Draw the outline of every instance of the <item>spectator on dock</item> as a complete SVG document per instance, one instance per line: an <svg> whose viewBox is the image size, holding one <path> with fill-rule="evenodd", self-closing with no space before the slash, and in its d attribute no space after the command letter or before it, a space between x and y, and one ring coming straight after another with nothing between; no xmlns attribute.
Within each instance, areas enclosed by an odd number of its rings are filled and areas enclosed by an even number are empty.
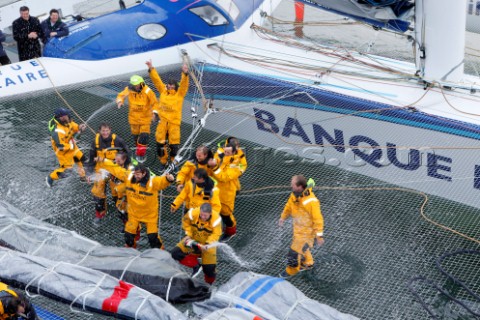
<svg viewBox="0 0 480 320"><path fill-rule="evenodd" d="M69 32L68 26L60 19L59 15L59 11L56 9L51 9L49 18L48 18L41 23L41 25L43 32L43 36L42 40L44 44L47 43L50 38L57 37L57 38L67 36Z"/></svg>
<svg viewBox="0 0 480 320"><path fill-rule="evenodd" d="M18 53L20 61L23 61L36 58L41 57L41 49L40 40L43 36L43 31L41 27L39 19L30 15L28 6L22 6L20 9L20 18L16 19L12 24L13 37L17 43Z"/></svg>
<svg viewBox="0 0 480 320"><path fill-rule="evenodd" d="M11 62L4 48L3 49L2 41L3 43L6 39L6 35L0 30L0 65L6 65L11 64Z"/></svg>

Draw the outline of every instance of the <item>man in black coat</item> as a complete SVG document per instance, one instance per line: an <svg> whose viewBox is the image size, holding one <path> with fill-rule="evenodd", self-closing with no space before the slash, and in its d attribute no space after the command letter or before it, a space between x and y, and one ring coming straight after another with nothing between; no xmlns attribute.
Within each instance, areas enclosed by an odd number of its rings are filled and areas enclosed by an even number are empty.
<svg viewBox="0 0 480 320"><path fill-rule="evenodd" d="M6 36L0 29L0 65L7 65L11 63L11 62L1 42L3 42L6 40Z"/></svg>
<svg viewBox="0 0 480 320"><path fill-rule="evenodd" d="M42 40L44 44L51 38L55 37L59 38L60 37L66 36L69 34L69 30L66 24L62 22L59 16L59 11L56 9L51 9L49 18L41 22L41 27L43 31L43 36Z"/></svg>
<svg viewBox="0 0 480 320"><path fill-rule="evenodd" d="M20 9L20 18L16 19L12 24L13 37L17 42L19 60L22 61L40 57L41 55L41 49L40 40L43 36L43 32L38 18L30 16L28 7L22 6Z"/></svg>

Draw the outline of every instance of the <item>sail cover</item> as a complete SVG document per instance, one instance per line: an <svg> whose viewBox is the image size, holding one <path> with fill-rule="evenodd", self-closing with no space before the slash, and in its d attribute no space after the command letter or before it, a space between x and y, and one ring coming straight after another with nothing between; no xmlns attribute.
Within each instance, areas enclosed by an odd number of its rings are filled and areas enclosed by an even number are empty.
<svg viewBox="0 0 480 320"><path fill-rule="evenodd" d="M203 317L207 315L211 312L226 308L235 308L244 309L262 318L271 320L280 319L356 320L359 320L354 316L342 313L333 308L314 300L310 299L294 286L284 279L248 272L240 272L230 279L227 283L223 285L214 293L210 299L203 302L195 302L193 306L194 312Z"/></svg>
<svg viewBox="0 0 480 320"><path fill-rule="evenodd" d="M79 235L75 232L46 223L27 215L6 202L0 200L0 245L25 253L57 261L61 261L98 270L106 273L144 289L172 303L179 303L203 300L210 296L209 286L189 276L171 256L167 251L156 249L151 249L141 252L131 248L123 248L103 246L99 243Z"/></svg>
<svg viewBox="0 0 480 320"><path fill-rule="evenodd" d="M127 319L139 319L146 320L169 319L174 320L186 318L181 312L159 297L142 289L99 271L64 262L55 261L22 253L6 248L0 247L0 280L14 286L24 287L29 294L41 294L61 301L68 302L83 309Z"/></svg>
<svg viewBox="0 0 480 320"><path fill-rule="evenodd" d="M414 13L414 0L299 0L305 3L312 6L348 17L371 25L380 28L384 28L399 32L404 32L408 30Z"/></svg>

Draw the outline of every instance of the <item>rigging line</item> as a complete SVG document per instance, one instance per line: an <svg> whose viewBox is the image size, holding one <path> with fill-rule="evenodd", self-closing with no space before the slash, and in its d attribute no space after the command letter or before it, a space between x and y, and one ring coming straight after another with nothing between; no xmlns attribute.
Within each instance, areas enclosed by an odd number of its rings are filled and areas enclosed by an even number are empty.
<svg viewBox="0 0 480 320"><path fill-rule="evenodd" d="M393 105L399 104L396 100L388 97L389 96L384 96L373 91L368 90L352 82L350 82L340 77L338 77L334 75L329 75L333 78L344 83L357 88L363 90L364 92L377 97L378 98L384 99L391 102ZM431 88L429 86L425 91L421 96L421 97L414 101L406 105L401 106L401 108L408 108L413 106L418 103L425 98L426 95L430 92ZM379 82L383 84L388 84L388 82Z"/></svg>
<svg viewBox="0 0 480 320"><path fill-rule="evenodd" d="M479 97L472 97L470 93L468 93L458 92L456 96L454 96L463 99L461 100L466 100L480 103L480 101ZM441 92L442 89L443 91L445 96L452 96L454 95L450 93L442 88L438 88L441 90L437 90L435 86L429 86L424 90L430 90L434 92ZM399 86L407 88L414 88L418 87L418 84L406 84L396 83L395 86L399 87ZM383 84L387 84L390 82L376 81L373 79L360 79L364 82L370 82ZM347 78L355 80L359 80L356 78L352 78L355 76L343 74L338 72L334 72L337 73L342 74L343 78ZM332 76L336 79L341 80L341 78ZM353 84L346 82L348 84L353 86ZM363 88L359 86L358 86L357 87L361 89ZM457 96L461 94L461 97ZM384 98L387 99L389 98Z"/></svg>
<svg viewBox="0 0 480 320"><path fill-rule="evenodd" d="M439 270L446 276L450 278L454 277L441 266L442 262L447 258L461 254L475 254L480 255L480 251L474 250L460 250L458 251L442 255L438 260L437 258L436 264ZM480 301L480 296L467 286L461 280L457 279L455 279L455 283L459 285L465 289L471 296L475 297L476 300ZM480 314L476 314L474 315L480 316Z"/></svg>
<svg viewBox="0 0 480 320"><path fill-rule="evenodd" d="M464 112L454 107L448 100L446 96L447 94L444 89L439 83L433 82L437 84L445 100L450 107L455 110L459 112L464 114L476 116L480 116L479 114ZM420 102L426 95L430 90L434 88L433 86L431 87L427 87L425 92L418 100L414 102L404 106L406 108L410 107ZM458 124L458 121L453 120L449 120L443 117L438 116L424 111L421 111L427 114L438 119L441 119L446 122L450 122ZM354 84L341 79L340 77L330 76L340 81L343 81L348 84L364 90L363 88ZM394 103L398 103L396 101L387 97L384 97L373 92L369 92L380 97L390 101ZM476 132L480 132L480 131L464 126L462 127L468 128ZM477 101L477 99L468 99L472 101ZM462 99L467 99L469 98L462 97ZM437 90L432 90L435 91Z"/></svg>
<svg viewBox="0 0 480 320"><path fill-rule="evenodd" d="M412 110L412 106L417 103L421 101L426 95L427 94L427 90L425 90L425 93L416 101L412 103L408 104L404 106L393 106L389 108L379 109L371 109L356 111L352 113L345 114L333 117L325 118L320 120L316 120L309 122L303 122L302 125L314 124L323 123L328 121L337 120L343 118L357 115L365 113L381 113L385 111L401 110L404 109L408 111L408 110ZM424 112L422 111L422 113L426 113Z"/></svg>
<svg viewBox="0 0 480 320"><path fill-rule="evenodd" d="M182 50L182 57L183 61L187 66L189 70L189 74L192 79L200 94L202 100L202 104L205 109L206 107L206 99L204 94L203 89L195 73L195 69L192 64L189 56L186 50Z"/></svg>
<svg viewBox="0 0 480 320"><path fill-rule="evenodd" d="M286 20L280 19L270 15L265 16L273 23L281 24L285 24L297 26L326 26L328 27L333 26L335 27L340 26L344 26L361 25L361 23L356 21L348 21L343 19L331 20L321 21L299 22L291 20Z"/></svg>
<svg viewBox="0 0 480 320"><path fill-rule="evenodd" d="M451 108L460 113L475 116L480 116L480 113L474 113L463 111L453 106L446 96L445 91L445 90L441 84L435 81L431 83L434 84L436 83L440 89L441 92L444 99Z"/></svg>
<svg viewBox="0 0 480 320"><path fill-rule="evenodd" d="M206 122L207 117L212 113L214 113L211 108L208 108L207 111L203 117L199 120L199 124L192 131L187 139L179 150L175 160L174 161L174 166L176 166L186 161L182 155L183 152L184 154L184 150L191 149L191 147L196 139L200 133ZM175 168L171 166L170 166L164 171L163 175L170 173ZM168 198L168 195L163 197Z"/></svg>
<svg viewBox="0 0 480 320"><path fill-rule="evenodd" d="M330 53L324 49L318 49L299 42L295 39L291 37L281 35L270 30L259 26L252 26L253 29L260 32L258 35L266 40L285 43L287 41L280 38L284 38L289 40L288 44L307 50L326 55L327 56L339 58L342 60L346 60L352 63L355 63L375 68L381 70L394 73L399 73L399 71L394 69L384 67L365 62L355 58L351 55L350 51L345 48L343 49L347 52L347 56L342 55L334 53ZM281 40L275 40L276 39L262 37L261 34L269 35L270 36L275 36Z"/></svg>
<svg viewBox="0 0 480 320"><path fill-rule="evenodd" d="M254 115L248 114L248 113L230 110L218 110L218 112L230 113L251 118L258 122L262 123L267 130L281 141L286 144L300 146L306 146L310 147L314 146L321 147L340 147L354 149L415 149L419 150L427 148L431 149L444 150L480 150L480 146L456 146L452 147L442 146L415 146L411 145L393 146L386 146L356 145L326 144L305 143L297 142L291 142L284 138L273 130L268 122L258 118Z"/></svg>
<svg viewBox="0 0 480 320"><path fill-rule="evenodd" d="M316 71L320 71L320 75L328 74L331 72L335 72L339 74L349 75L354 76L361 76L364 78L378 79L382 80L382 79L394 81L405 81L405 78L391 79L393 78L380 78L377 76L370 75L363 73L359 73L346 71L336 70L331 71L324 67L319 68L316 66L304 64L300 64L289 60L273 59L263 56L258 56L258 58L248 58L239 56L225 51L225 54L229 55L229 56L251 64L265 68L277 70L279 72L284 71L283 73L287 75L291 76L292 72L291 68L296 68L295 73L297 76L301 74L310 78L315 76L312 72ZM299 72L298 69L302 69L307 72ZM282 65L288 68L283 68L277 67ZM213 46L213 48L220 50L220 48ZM276 68L273 64L277 65ZM361 66L357 66L358 69ZM307 81L313 81L312 79ZM411 76L409 75L408 80Z"/></svg>
<svg viewBox="0 0 480 320"><path fill-rule="evenodd" d="M86 125L86 127L90 129L90 131L94 134L96 134L95 130L92 129L88 124L75 110L67 101L59 91L57 87L53 82L52 78L51 78L47 69L43 64L41 60L37 58L36 60L43 68L54 90L57 95L62 101L77 117L82 123Z"/></svg>

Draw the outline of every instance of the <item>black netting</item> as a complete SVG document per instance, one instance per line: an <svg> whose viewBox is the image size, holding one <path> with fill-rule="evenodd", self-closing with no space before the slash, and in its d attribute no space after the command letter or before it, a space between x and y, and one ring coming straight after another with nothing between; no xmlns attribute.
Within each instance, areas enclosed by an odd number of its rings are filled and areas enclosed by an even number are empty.
<svg viewBox="0 0 480 320"><path fill-rule="evenodd" d="M441 293L434 284L446 290L478 312L478 301L438 270L436 260L447 252L479 249L480 229L479 202L468 206L443 198L415 191L420 185L438 189L442 182L426 176L414 180L399 173L395 185L358 173L340 168L328 158L311 160L297 149L318 145L326 153L348 147L348 139L343 146L329 141L317 141L308 133L304 136L297 131L297 139L285 139L281 127L262 145L251 142L262 124L255 120L255 112L274 110L284 118L297 119L297 112L309 112L308 121L299 121L299 127L310 127L319 123L333 132L335 125L347 123L358 132L367 131L372 124L365 119L382 121L381 116L392 116L391 110L406 106L393 100L390 105L377 104L361 114L339 96L300 85L287 86L281 81L273 81L258 75L231 74L224 69L194 61L192 66L199 83L191 82L188 96L185 103L182 130L182 142L186 141L199 119L206 118L206 124L192 142L193 148L203 143L215 148L217 143L233 133L239 137L250 166L241 179L243 188L237 199L235 213L238 223L238 235L228 243L231 247L220 246L217 285L224 283L236 272L247 270L277 276L284 268L286 255L291 239L290 223L279 229L277 222L288 196L291 175L300 173L315 179L325 221L325 246L314 250L315 268L289 280L309 297L363 319L429 319L429 314L422 305L427 306L440 318L474 319L463 307ZM0 197L29 214L43 220L78 232L105 245L124 246L122 225L110 199L108 213L101 226L93 226L94 205L89 185L80 181L75 173L50 189L45 187L45 177L57 164L51 147L47 124L55 108L61 106L75 111L75 122L85 121L90 128L79 139L79 146L87 152L99 123L106 121L112 125L113 130L133 147L127 120L127 108L117 109L113 99L126 85L130 75L17 97L0 103ZM160 232L167 250L172 249L182 236L180 213L171 214L168 207L177 193L172 186L161 194ZM465 254L449 257L441 263L455 279L460 279L479 294L478 255ZM360 26L369 33L361 42L354 32L340 44L326 39L328 43L352 50L365 48L373 38L379 43L382 37L398 37L390 33L380 33ZM86 319L86 314L71 312L68 306L43 297L33 297L34 303L67 319ZM405 141L406 146L425 147L432 151L458 147L449 134L436 138L435 146L422 144L422 139ZM152 134L146 163L155 173L161 173ZM433 125L453 126L453 122L419 113L416 120ZM157 69L163 78L179 77L180 65ZM398 49L387 46L369 53L404 58ZM274 21L274 31L291 35L294 31L292 25ZM460 150L450 152L463 157L477 157L477 149ZM473 179L471 172L459 170L450 174L455 179ZM321 26L321 36L337 33L339 26ZM305 40L318 37L305 23ZM149 247L144 230L139 245L140 251ZM215 112L206 117L202 97ZM409 110L394 113L400 118L410 117ZM286 10L279 12L278 19L284 19L292 13ZM471 134L478 134L478 127L465 125ZM263 131L276 131L273 127L263 122ZM476 147L478 139L471 139L470 145L461 147ZM314 105L309 111L300 108L308 104ZM182 155L187 159L191 150L183 150ZM407 40L405 54L412 52ZM199 115L192 119L191 107ZM299 108L282 108L289 103ZM476 62L471 62L471 70L476 70ZM183 305L178 309L187 310L191 306ZM205 96L199 93L200 86ZM142 76L149 79L145 71Z"/></svg>

